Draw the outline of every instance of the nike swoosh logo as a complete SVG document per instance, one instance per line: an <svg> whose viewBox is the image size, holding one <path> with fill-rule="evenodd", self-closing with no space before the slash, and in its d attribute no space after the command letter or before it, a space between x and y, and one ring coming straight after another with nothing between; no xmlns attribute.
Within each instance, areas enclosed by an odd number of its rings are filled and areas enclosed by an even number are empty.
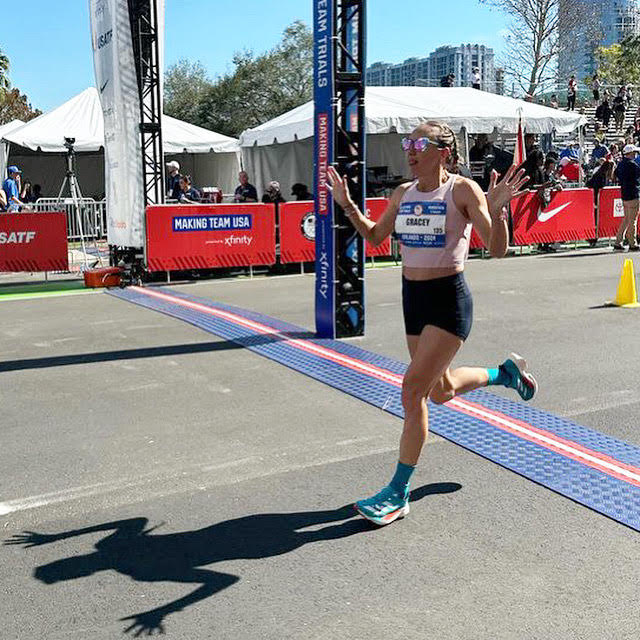
<svg viewBox="0 0 640 640"><path fill-rule="evenodd" d="M543 222L547 221L556 215L571 204L571 201L553 209L543 212L540 208L537 215L538 221Z"/></svg>
<svg viewBox="0 0 640 640"><path fill-rule="evenodd" d="M100 89L100 93L103 93L109 81L108 79L101 87Z"/></svg>

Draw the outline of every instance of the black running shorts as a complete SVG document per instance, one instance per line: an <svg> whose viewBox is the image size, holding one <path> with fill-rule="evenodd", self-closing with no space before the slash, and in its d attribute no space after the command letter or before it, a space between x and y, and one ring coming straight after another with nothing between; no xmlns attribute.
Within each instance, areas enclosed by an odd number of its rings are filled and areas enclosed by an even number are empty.
<svg viewBox="0 0 640 640"><path fill-rule="evenodd" d="M465 341L471 330L473 314L473 303L472 296L462 272L450 276L429 280L422 280L418 281L408 280L403 276L402 283L402 293L405 327L407 335L420 335L425 326L432 325L441 328Z"/></svg>

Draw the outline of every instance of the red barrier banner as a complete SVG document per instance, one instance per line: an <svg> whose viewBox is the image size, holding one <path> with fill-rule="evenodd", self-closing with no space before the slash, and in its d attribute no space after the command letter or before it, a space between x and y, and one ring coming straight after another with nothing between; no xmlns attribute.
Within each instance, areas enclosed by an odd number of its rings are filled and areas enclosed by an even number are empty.
<svg viewBox="0 0 640 640"><path fill-rule="evenodd" d="M282 263L315 261L315 224L314 201L300 201L281 204L279 209L280 223L280 259ZM366 200L368 216L374 221L378 221L387 205L387 200L383 198L371 198ZM391 239L387 238L381 245L375 247L365 242L366 257L391 255Z"/></svg>
<svg viewBox="0 0 640 640"><path fill-rule="evenodd" d="M250 204L178 205L154 205L146 208L147 262L149 271L162 271L260 265L270 265L275 263L275 212L273 204Z"/></svg>
<svg viewBox="0 0 640 640"><path fill-rule="evenodd" d="M544 210L537 192L530 191L518 197L511 202L513 220L514 244L519 245L535 243L547 243L587 239L595 237L594 203L592 189L583 188L579 189L566 189L553 194L549 205Z"/></svg>
<svg viewBox="0 0 640 640"><path fill-rule="evenodd" d="M376 222L380 219L389 201L385 198L366 198L367 213L371 220ZM387 237L379 246L375 247L369 243L365 243L365 253L366 257L384 257L391 256L392 252L391 247L391 238Z"/></svg>
<svg viewBox="0 0 640 640"><path fill-rule="evenodd" d="M315 260L315 224L314 201L298 201L279 204L280 235L280 259L282 263L311 262Z"/></svg>
<svg viewBox="0 0 640 640"><path fill-rule="evenodd" d="M64 271L69 270L66 216L64 212L49 212L45 213L30 213L0 214L0 271L18 272L23 271Z"/></svg>
<svg viewBox="0 0 640 640"><path fill-rule="evenodd" d="M612 237L616 235L619 227L624 217L624 210L621 195L621 191L620 187L605 187L600 190L598 198L599 202L598 217L598 237Z"/></svg>

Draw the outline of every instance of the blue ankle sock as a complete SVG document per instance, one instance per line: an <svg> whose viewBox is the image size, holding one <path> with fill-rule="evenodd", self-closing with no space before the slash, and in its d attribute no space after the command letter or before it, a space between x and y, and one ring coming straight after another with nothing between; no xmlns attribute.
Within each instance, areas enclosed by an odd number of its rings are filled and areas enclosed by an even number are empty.
<svg viewBox="0 0 640 640"><path fill-rule="evenodd" d="M389 484L392 488L400 493L408 494L410 479L416 467L399 462L398 463L395 474Z"/></svg>
<svg viewBox="0 0 640 640"><path fill-rule="evenodd" d="M501 364L498 368L487 369L488 375L488 379L487 386L492 385L501 385L505 386L511 381L511 377Z"/></svg>

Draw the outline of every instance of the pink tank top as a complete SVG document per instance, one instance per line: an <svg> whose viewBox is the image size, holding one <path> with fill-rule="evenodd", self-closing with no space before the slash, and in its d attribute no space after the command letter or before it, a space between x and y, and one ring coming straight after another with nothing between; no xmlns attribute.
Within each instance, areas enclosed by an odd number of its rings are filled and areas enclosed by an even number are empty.
<svg viewBox="0 0 640 640"><path fill-rule="evenodd" d="M399 241L403 265L408 267L433 268L459 267L463 265L468 253L471 230L471 223L456 207L453 200L453 189L457 175L453 173L445 184L430 192L419 191L417 179L407 190L401 200L395 223L395 231Z"/></svg>

